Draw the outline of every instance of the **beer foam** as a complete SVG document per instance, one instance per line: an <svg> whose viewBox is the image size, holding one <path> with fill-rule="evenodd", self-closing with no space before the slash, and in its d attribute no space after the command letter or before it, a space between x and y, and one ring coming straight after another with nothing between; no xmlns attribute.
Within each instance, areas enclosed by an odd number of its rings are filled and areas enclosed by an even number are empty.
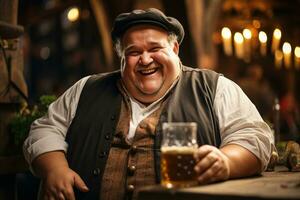
<svg viewBox="0 0 300 200"><path fill-rule="evenodd" d="M162 147L161 146L161 151L162 153L181 154L190 154L195 152L197 148L196 147L178 146L169 146L165 147L166 146Z"/></svg>

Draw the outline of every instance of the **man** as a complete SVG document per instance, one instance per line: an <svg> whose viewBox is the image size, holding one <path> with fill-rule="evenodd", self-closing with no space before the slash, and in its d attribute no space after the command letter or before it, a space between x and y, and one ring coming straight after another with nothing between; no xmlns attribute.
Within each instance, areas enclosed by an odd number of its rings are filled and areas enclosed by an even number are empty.
<svg viewBox="0 0 300 200"><path fill-rule="evenodd" d="M259 115L255 107L236 84L212 71L188 68L182 65L178 56L180 44L184 36L184 29L176 19L166 16L157 9L135 10L130 13L123 13L116 18L112 32L112 38L121 61L121 71L85 77L70 88L55 102L49 106L48 115L35 121L31 128L30 134L24 145L25 155L35 174L43 179L43 195L45 199L88 199L136 199L138 189L142 186L154 184L160 182L159 165L159 153L161 126L162 122L169 120L176 121L195 121L198 125L198 142L200 147L195 155L198 162L195 168L198 178L199 184L208 183L257 174L266 168L273 146L273 139L269 128Z"/></svg>

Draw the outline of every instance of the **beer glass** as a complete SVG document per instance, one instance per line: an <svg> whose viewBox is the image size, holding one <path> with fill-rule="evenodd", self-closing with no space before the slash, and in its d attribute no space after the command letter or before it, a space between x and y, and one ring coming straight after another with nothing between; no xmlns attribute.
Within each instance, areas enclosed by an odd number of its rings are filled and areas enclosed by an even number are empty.
<svg viewBox="0 0 300 200"><path fill-rule="evenodd" d="M170 122L166 123L163 123L163 128L161 150L161 174L162 180L161 184L167 188L180 187L185 187L192 186L197 184L197 177L194 168L196 162L193 155L197 148L198 147L196 137L197 139L197 124L194 122Z"/></svg>

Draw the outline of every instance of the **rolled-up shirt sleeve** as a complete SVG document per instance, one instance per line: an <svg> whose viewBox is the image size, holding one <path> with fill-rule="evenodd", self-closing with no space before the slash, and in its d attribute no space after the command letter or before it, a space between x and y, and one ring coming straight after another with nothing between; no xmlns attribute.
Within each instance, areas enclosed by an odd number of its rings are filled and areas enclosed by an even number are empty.
<svg viewBox="0 0 300 200"><path fill-rule="evenodd" d="M265 170L267 166L273 149L275 149L274 142L274 135L269 127L259 114L254 104L249 99L238 85L223 76L220 76L218 81L214 105L218 117L221 135L221 147L222 147L228 144L236 144L245 148L254 154L261 162L261 171Z"/></svg>
<svg viewBox="0 0 300 200"><path fill-rule="evenodd" d="M48 111L46 115L36 120L32 123L29 135L25 141L23 146L23 150L25 158L30 165L34 159L40 155L47 152L56 151L60 150L66 152L68 146L65 140L66 135L69 127L74 117L76 112L77 106L82 89L86 82L89 76L83 78L76 83L62 94L58 99L49 106Z"/></svg>

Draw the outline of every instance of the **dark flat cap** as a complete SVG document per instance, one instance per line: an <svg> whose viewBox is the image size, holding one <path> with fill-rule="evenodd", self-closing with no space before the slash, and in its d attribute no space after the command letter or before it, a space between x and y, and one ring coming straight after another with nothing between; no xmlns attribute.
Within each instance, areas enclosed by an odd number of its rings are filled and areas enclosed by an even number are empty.
<svg viewBox="0 0 300 200"><path fill-rule="evenodd" d="M131 27L136 25L145 24L149 24L154 25L160 27L164 29L168 32L172 32L176 34L177 35L177 39L179 44L181 43L184 37L184 30L182 26L178 20L172 17L166 16L164 13L157 9L153 8L150 8L146 10L133 10L132 12L128 13L123 13L117 16L115 20L111 34L111 36L114 43L117 39L122 37L125 32Z"/></svg>

